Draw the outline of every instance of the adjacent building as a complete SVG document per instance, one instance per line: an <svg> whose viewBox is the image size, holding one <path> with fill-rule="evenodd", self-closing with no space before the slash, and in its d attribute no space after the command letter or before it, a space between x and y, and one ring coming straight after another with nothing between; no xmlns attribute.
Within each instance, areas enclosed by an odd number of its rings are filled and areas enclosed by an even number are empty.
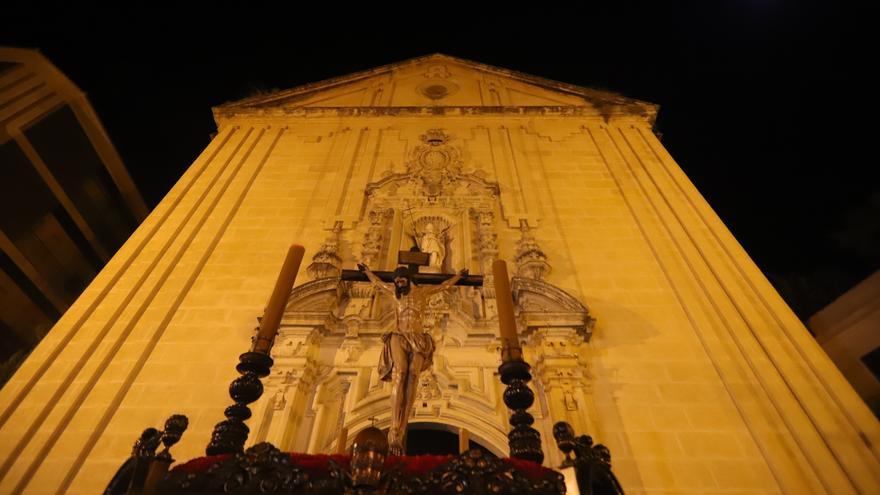
<svg viewBox="0 0 880 495"><path fill-rule="evenodd" d="M810 318L808 324L819 343L859 394L867 403L878 417L880 417L880 271L875 273L842 295Z"/></svg>
<svg viewBox="0 0 880 495"><path fill-rule="evenodd" d="M0 383L4 382L26 354L35 346L145 217L147 209L94 111L82 91L36 50L0 48L0 186L0 363Z"/></svg>

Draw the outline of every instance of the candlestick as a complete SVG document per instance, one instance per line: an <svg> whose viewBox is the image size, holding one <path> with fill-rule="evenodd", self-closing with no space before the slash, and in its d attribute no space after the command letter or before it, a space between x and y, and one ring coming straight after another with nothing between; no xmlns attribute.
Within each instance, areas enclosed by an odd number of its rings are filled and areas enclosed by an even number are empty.
<svg viewBox="0 0 880 495"><path fill-rule="evenodd" d="M534 402L534 394L528 386L531 377L529 364L524 361L517 333L512 298L506 266L504 260L497 260L492 264L500 329L502 363L499 367L499 373L502 383L507 385L503 395L504 402L512 412L509 422L513 429L508 433L508 441L511 457L529 460L539 463L543 462L540 433L530 426L534 423L534 418L527 410Z"/></svg>
<svg viewBox="0 0 880 495"><path fill-rule="evenodd" d="M285 260L283 264L259 327L258 333L250 351L268 354L273 344L291 290L293 286L304 255L304 250L303 246L295 244L290 246Z"/></svg>
<svg viewBox="0 0 880 495"><path fill-rule="evenodd" d="M228 454L242 452L250 430L244 422L253 414L247 405L254 402L263 394L263 387L260 378L268 375L273 362L270 353L286 304L304 254L304 247L294 244L289 249L260 325L259 330L250 351L241 354L236 369L241 375L232 382L228 391L235 403L224 411L226 419L215 425L211 441L206 450L207 455Z"/></svg>
<svg viewBox="0 0 880 495"><path fill-rule="evenodd" d="M469 450L469 432L466 428L461 428L459 432L459 451L461 455Z"/></svg>
<svg viewBox="0 0 880 495"><path fill-rule="evenodd" d="M517 333L511 290L505 260L495 260L493 264L493 272L500 329L501 350L502 362L506 362L514 360L522 360L522 352Z"/></svg>

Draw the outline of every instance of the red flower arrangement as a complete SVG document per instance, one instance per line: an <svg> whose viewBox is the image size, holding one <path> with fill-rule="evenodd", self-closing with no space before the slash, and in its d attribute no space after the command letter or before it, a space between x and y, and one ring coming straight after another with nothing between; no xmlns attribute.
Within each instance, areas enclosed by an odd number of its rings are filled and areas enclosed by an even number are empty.
<svg viewBox="0 0 880 495"><path fill-rule="evenodd" d="M405 475L418 476L428 473L453 459L452 455L423 455L419 456L389 456L386 460L386 468L401 464ZM347 469L349 465L350 456L337 454L333 455L290 453L290 457L293 464L305 470L312 475L316 475L328 472L330 459L340 466ZM229 458L229 454L200 457L174 467L172 471L193 474L206 471L215 464ZM533 462L514 458L502 459L532 479L545 479L554 471Z"/></svg>

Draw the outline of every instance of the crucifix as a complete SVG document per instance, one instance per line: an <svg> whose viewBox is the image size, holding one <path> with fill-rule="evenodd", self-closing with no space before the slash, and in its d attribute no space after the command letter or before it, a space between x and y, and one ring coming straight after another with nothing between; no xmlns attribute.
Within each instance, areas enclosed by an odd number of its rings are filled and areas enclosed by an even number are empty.
<svg viewBox="0 0 880 495"><path fill-rule="evenodd" d="M391 400L391 426L388 433L389 453L395 455L404 455L404 441L408 420L412 410L420 374L431 366L435 344L431 335L424 331L423 316L431 296L458 285L473 286L482 286L482 276L471 276L465 268L455 275L418 273L418 267L430 265L430 253L424 253L415 247L408 251L400 251L397 258L400 265L392 272L373 272L363 263L358 264L358 270L342 270L341 280L370 282L379 290L395 297L397 318L395 329L382 336L384 346L378 367L380 378L392 383Z"/></svg>

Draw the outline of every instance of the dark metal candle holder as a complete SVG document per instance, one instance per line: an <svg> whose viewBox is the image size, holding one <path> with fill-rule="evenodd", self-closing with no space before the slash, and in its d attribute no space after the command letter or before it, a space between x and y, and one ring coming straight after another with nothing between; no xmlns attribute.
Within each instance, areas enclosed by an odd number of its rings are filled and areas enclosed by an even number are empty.
<svg viewBox="0 0 880 495"><path fill-rule="evenodd" d="M268 354L257 352L247 352L239 356L239 364L235 367L241 375L232 382L229 388L229 394L235 403L225 409L224 413L227 419L217 424L213 431L211 441L206 450L207 455L242 453L250 430L244 422L252 416L248 405L260 398L263 393L263 385L259 379L269 375L273 360Z"/></svg>
<svg viewBox="0 0 880 495"><path fill-rule="evenodd" d="M602 444L594 444L592 437L585 435L576 436L572 426L565 422L557 422L553 428L553 434L559 448L566 456L561 468L574 466L577 483L580 493L598 495L624 495L623 488L612 471L610 450ZM573 451L575 458L570 458Z"/></svg>
<svg viewBox="0 0 880 495"><path fill-rule="evenodd" d="M172 470L158 487L157 493L164 495L219 494L223 493L243 495L425 495L433 494L491 495L565 495L564 476L548 469L528 474L520 467L503 459L495 458L478 449L472 449L429 470L416 467L419 463L407 462L401 458L388 465L372 455L379 453L374 449L368 449L363 459L358 460L352 455L349 469L332 459L321 456L305 456L310 467L303 462L267 443L260 443L248 448L245 452L231 455L199 470ZM360 468L370 463L368 471L369 483L357 482L355 465L361 463ZM315 468L322 463L326 468ZM408 465L415 470L404 469Z"/></svg>
<svg viewBox="0 0 880 495"><path fill-rule="evenodd" d="M174 414L166 420L163 431L151 427L144 430L139 439L135 442L130 458L125 461L117 471L104 491L104 495L153 495L157 484L161 481L173 461L169 449L180 440L188 425L188 419L185 415ZM156 455L160 442L164 445L164 449Z"/></svg>
<svg viewBox="0 0 880 495"><path fill-rule="evenodd" d="M534 418L527 410L534 402L534 395L527 383L532 379L530 372L530 365L522 359L503 362L498 369L501 380L506 386L503 396L503 401L513 412L509 419L512 429L508 434L509 448L511 457L532 461L539 464L543 462L544 456L542 449L540 433L530 426L534 423Z"/></svg>

